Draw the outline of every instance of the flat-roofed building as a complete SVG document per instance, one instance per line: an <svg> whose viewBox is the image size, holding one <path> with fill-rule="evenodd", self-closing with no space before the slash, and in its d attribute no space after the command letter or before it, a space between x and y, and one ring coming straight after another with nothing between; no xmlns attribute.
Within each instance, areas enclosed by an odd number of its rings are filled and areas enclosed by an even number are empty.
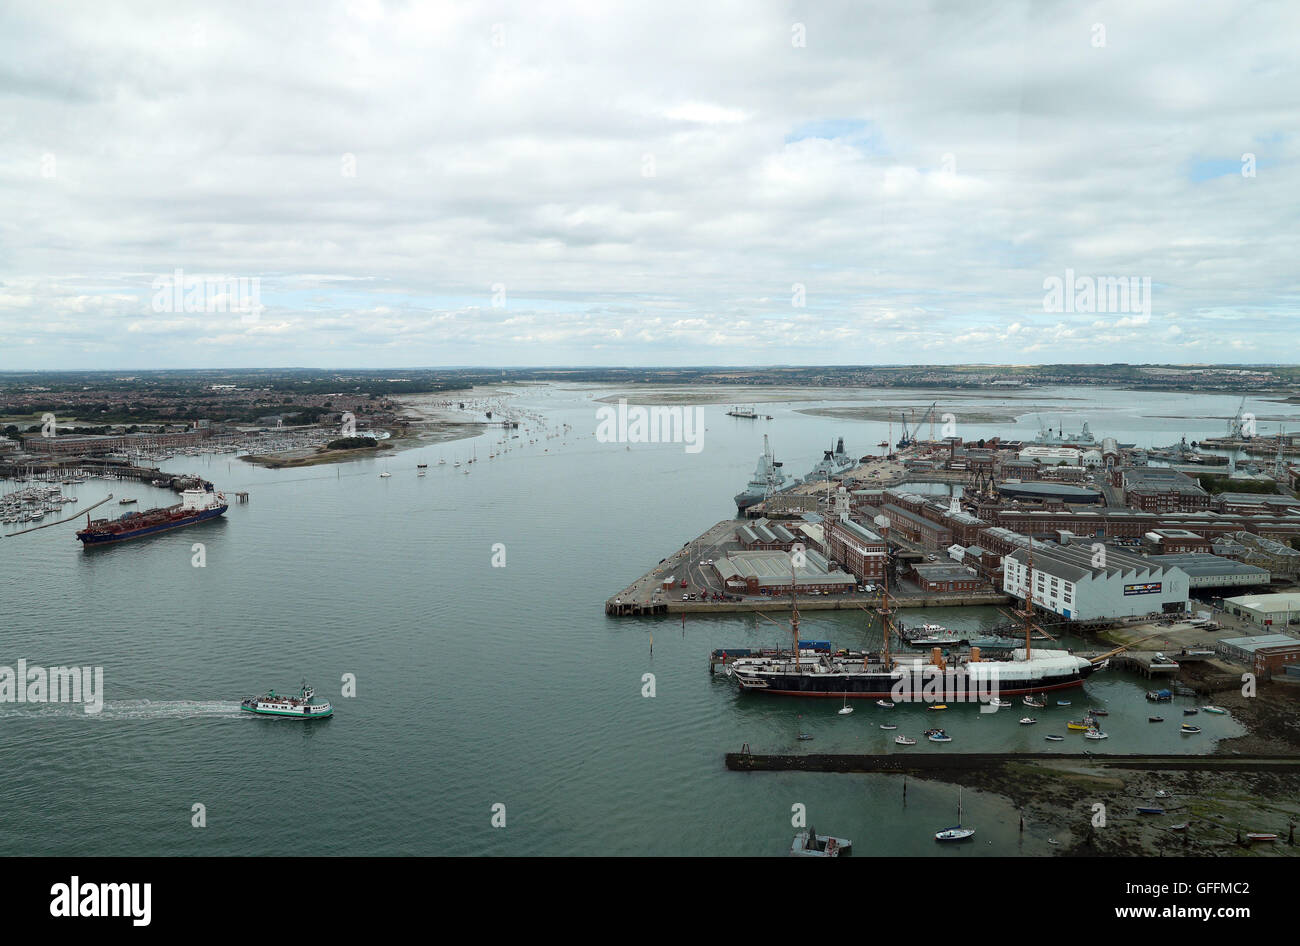
<svg viewBox="0 0 1300 946"><path fill-rule="evenodd" d="M1126 617L1158 612L1181 612L1187 610L1189 602L1189 577L1176 566L1167 568L1151 560L1109 547L1093 549L1086 545L1076 545L1043 547L1035 545L1031 557L1029 549L1016 549L1003 558L1003 591L1025 600L1032 584L1033 601L1036 605L1071 620L1094 620Z"/></svg>
<svg viewBox="0 0 1300 946"><path fill-rule="evenodd" d="M1126 505L1149 512L1193 511L1209 509L1210 495L1187 475L1171 468L1159 467L1136 467L1122 471L1121 479Z"/></svg>
<svg viewBox="0 0 1300 946"><path fill-rule="evenodd" d="M987 582L964 565L949 563L918 563L912 566L911 573L913 579L925 592L972 592L987 588Z"/></svg>
<svg viewBox="0 0 1300 946"><path fill-rule="evenodd" d="M1161 528L1153 530L1144 537L1163 555L1187 553L1209 552L1211 548L1211 541L1190 530Z"/></svg>
<svg viewBox="0 0 1300 946"><path fill-rule="evenodd" d="M1219 641L1215 649L1224 657L1250 666L1258 678L1267 679L1276 674L1294 672L1300 665L1300 641L1285 634L1275 633L1234 638L1226 638Z"/></svg>
<svg viewBox="0 0 1300 946"><path fill-rule="evenodd" d="M1081 457L1081 451L1075 448L1060 446L1028 446L1018 452L1018 459L1034 461L1044 465L1048 464L1055 465L1061 463L1072 465L1078 465Z"/></svg>
<svg viewBox="0 0 1300 946"><path fill-rule="evenodd" d="M1279 593L1238 596L1224 599L1224 607L1227 612L1237 617L1248 620L1259 626L1275 626L1285 628L1291 621L1300 620L1300 592Z"/></svg>

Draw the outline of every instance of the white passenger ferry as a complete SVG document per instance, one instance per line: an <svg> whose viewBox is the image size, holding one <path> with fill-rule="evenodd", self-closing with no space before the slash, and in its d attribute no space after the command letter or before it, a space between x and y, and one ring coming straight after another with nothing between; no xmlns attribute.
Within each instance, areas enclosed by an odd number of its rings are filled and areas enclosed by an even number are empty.
<svg viewBox="0 0 1300 946"><path fill-rule="evenodd" d="M306 719L332 716L332 707L330 703L315 698L313 689L304 683L297 697L278 696L273 690L265 696L245 699L241 704L241 710L258 714L294 717Z"/></svg>

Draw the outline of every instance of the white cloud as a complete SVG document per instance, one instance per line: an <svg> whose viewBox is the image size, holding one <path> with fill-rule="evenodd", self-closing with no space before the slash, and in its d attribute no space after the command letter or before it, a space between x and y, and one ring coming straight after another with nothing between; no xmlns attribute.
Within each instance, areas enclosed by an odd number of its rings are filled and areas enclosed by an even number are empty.
<svg viewBox="0 0 1300 946"><path fill-rule="evenodd" d="M1187 348L1297 360L1294 208L1300 187L1293 37L1300 13L1284 5L1093 4L1084 19L1068 4L1045 6L1029 19L1015 5L906 5L881 16L844 1L807 10L808 47L791 47L789 7L771 0L710 8L668 0L652 10L574 3L434 6L361 0L215 7L180 0L159 8L105 7L89 19L46 4L0 12L0 88L6 115L0 166L0 368L273 364L644 363L863 362L972 361L1176 359ZM1077 274L1151 276L1154 303L1178 323L1154 332L1146 316L1044 315L1042 281L1071 267ZM259 278L264 313L249 325L234 315L160 318L150 311L150 281L175 270ZM1260 157L1255 179L1212 170L1248 150ZM1107 23L1108 47L1092 48L1090 24ZM793 283L805 287L806 307L792 305ZM506 307L493 307L495 284L506 286Z"/></svg>

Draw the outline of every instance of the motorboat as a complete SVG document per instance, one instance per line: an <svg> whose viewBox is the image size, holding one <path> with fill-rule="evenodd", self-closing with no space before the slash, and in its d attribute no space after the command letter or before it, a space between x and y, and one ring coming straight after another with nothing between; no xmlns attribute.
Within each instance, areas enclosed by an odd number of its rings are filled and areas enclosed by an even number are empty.
<svg viewBox="0 0 1300 946"><path fill-rule="evenodd" d="M1031 717L1024 717L1019 720L1020 725L1029 725L1036 724L1037 720Z"/></svg>

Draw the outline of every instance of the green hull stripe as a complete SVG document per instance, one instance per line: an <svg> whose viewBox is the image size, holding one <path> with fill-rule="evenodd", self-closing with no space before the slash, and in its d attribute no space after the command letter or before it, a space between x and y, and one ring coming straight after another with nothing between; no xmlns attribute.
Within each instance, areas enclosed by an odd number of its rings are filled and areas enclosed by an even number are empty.
<svg viewBox="0 0 1300 946"><path fill-rule="evenodd" d="M326 718L332 716L332 708L329 713L313 714L309 715L275 710L270 710L250 709L246 707L241 707L242 710L257 715L276 715L285 716L303 719Z"/></svg>

